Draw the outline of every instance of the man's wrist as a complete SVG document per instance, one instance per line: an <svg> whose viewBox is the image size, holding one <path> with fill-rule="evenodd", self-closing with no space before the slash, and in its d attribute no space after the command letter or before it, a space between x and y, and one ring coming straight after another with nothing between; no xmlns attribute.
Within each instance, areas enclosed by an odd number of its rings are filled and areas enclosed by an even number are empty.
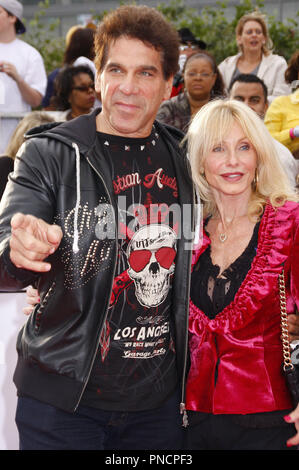
<svg viewBox="0 0 299 470"><path fill-rule="evenodd" d="M17 74L13 77L14 79L17 84L18 85L22 85L20 84L24 81L23 80L19 74Z"/></svg>

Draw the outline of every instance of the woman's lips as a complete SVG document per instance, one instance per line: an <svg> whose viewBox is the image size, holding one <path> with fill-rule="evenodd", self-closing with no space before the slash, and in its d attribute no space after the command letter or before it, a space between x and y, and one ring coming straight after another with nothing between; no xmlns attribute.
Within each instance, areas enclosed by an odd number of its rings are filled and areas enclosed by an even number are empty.
<svg viewBox="0 0 299 470"><path fill-rule="evenodd" d="M232 182L237 182L243 177L243 173L239 172L230 172L232 173L227 173L221 174L221 177L227 181Z"/></svg>

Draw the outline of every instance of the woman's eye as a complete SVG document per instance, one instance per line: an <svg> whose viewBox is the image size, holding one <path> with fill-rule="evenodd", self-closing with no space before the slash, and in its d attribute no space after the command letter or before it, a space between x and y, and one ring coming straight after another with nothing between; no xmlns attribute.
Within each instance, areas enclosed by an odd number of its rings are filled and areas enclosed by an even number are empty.
<svg viewBox="0 0 299 470"><path fill-rule="evenodd" d="M220 152L224 149L220 146L216 146L211 150L214 152Z"/></svg>
<svg viewBox="0 0 299 470"><path fill-rule="evenodd" d="M250 145L248 144L242 144L240 148L242 149L240 150L249 150L250 149Z"/></svg>

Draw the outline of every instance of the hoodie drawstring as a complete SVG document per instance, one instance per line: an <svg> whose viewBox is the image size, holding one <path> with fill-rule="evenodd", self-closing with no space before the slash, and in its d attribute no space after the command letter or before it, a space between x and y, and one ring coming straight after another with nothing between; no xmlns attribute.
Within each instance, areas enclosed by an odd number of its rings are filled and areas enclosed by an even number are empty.
<svg viewBox="0 0 299 470"><path fill-rule="evenodd" d="M79 237L78 224L78 215L80 204L80 154L78 145L76 143L72 143L72 147L75 149L76 157L76 201L74 219L74 237L73 246L72 248L74 253L77 253L79 250L78 241Z"/></svg>

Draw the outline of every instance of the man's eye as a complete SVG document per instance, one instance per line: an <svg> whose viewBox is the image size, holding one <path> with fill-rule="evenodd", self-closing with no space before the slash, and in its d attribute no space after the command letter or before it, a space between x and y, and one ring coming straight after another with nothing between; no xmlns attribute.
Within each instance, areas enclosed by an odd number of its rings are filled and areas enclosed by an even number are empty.
<svg viewBox="0 0 299 470"><path fill-rule="evenodd" d="M141 71L141 75L149 77L154 75L153 74L153 73L149 71Z"/></svg>
<svg viewBox="0 0 299 470"><path fill-rule="evenodd" d="M117 67L112 67L114 68L110 68L108 71L112 73L120 73L121 71L121 69Z"/></svg>

